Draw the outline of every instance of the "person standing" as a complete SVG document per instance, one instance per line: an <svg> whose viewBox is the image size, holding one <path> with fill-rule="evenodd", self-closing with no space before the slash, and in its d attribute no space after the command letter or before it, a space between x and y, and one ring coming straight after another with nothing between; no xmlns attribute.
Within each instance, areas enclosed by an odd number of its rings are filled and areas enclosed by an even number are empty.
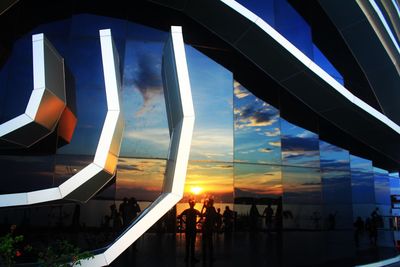
<svg viewBox="0 0 400 267"><path fill-rule="evenodd" d="M205 218L204 219L202 227L202 242L203 260L207 260L208 257L211 262L214 261L213 254L213 234L216 227L217 221L217 212L214 206L213 207L214 201L213 199L209 199L208 201L204 203L202 210L201 216Z"/></svg>
<svg viewBox="0 0 400 267"><path fill-rule="evenodd" d="M267 207L264 209L263 216L265 216L265 223L267 232L270 233L272 226L273 214L274 212L271 206L271 203L269 203Z"/></svg>
<svg viewBox="0 0 400 267"><path fill-rule="evenodd" d="M195 254L195 243L197 228L198 219L201 215L201 214L198 210L194 208L195 204L195 200L189 200L189 208L184 210L178 217L181 220L185 223L185 245L186 249L185 258L186 263L189 259L193 262L198 262L198 259L196 259Z"/></svg>

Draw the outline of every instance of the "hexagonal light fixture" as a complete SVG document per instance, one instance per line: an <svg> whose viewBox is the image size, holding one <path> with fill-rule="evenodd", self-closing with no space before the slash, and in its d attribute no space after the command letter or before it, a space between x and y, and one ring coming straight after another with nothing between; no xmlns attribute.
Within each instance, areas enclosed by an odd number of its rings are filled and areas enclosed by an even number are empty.
<svg viewBox="0 0 400 267"><path fill-rule="evenodd" d="M169 152L162 193L151 205L140 214L117 240L105 249L105 251L81 262L82 266L103 266L108 265L143 234L165 214L179 202L183 198L184 187L195 118L192 99L190 84L181 27L176 26L172 26L170 36L164 47L162 70L163 77L164 93L167 111L170 136L170 143Z"/></svg>
<svg viewBox="0 0 400 267"><path fill-rule="evenodd" d="M100 37L104 76L108 111L107 112L98 144L93 162L71 177L59 186L45 189L21 193L5 194L0 195L0 207L24 205L29 205L57 200L64 199L64 198L73 200L86 201L98 192L114 175L117 166L124 125L124 123L120 109L119 96L119 91L121 87L121 82L119 70L119 61L117 51L114 46L110 29L105 30L100 30ZM52 67L51 61L49 66L41 64L42 68L48 69ZM56 77L48 77L49 80L55 80ZM39 83L36 78L35 84ZM51 72L50 75L58 73ZM36 57L35 52L34 48L34 58ZM36 99L34 103L39 103ZM38 38L34 36L34 39Z"/></svg>
<svg viewBox="0 0 400 267"><path fill-rule="evenodd" d="M0 124L0 140L13 146L18 147L29 147L49 135L54 131L61 116L66 106L65 77L64 60L50 42L46 38L43 34L34 34L32 38L33 64L33 83L34 87L24 113L12 119Z"/></svg>

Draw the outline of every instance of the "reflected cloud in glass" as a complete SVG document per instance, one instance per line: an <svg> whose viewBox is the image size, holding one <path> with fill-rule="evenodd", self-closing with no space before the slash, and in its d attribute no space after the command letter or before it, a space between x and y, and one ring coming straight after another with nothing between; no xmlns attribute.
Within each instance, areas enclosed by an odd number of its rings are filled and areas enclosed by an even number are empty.
<svg viewBox="0 0 400 267"><path fill-rule="evenodd" d="M234 81L234 91L235 145L235 162L263 163L274 164L280 164L281 158L281 148L279 112L276 108L256 97L239 83L240 82Z"/></svg>
<svg viewBox="0 0 400 267"><path fill-rule="evenodd" d="M314 133L293 124L281 118L282 144L282 165L290 165L312 167L320 168L319 145L319 140L318 135Z"/></svg>

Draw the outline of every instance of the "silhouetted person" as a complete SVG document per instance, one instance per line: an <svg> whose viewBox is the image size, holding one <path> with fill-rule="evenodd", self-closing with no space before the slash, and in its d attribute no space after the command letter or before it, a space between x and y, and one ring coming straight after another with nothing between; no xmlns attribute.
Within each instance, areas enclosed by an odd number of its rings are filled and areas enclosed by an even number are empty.
<svg viewBox="0 0 400 267"><path fill-rule="evenodd" d="M128 200L128 223L132 222L137 216L141 211L141 209L138 203L137 202L136 198L132 197Z"/></svg>
<svg viewBox="0 0 400 267"><path fill-rule="evenodd" d="M129 213L128 198L126 197L124 197L123 201L119 206L119 212L121 215L124 228L125 227L128 225L129 221Z"/></svg>
<svg viewBox="0 0 400 267"><path fill-rule="evenodd" d="M203 233L202 240L203 254L203 258L205 261L208 257L210 261L214 261L213 254L213 233L216 226L217 217L217 213L213 204L214 203L213 199L209 199L208 201L204 203L204 205L202 209L202 215L204 219L202 227L202 235Z"/></svg>
<svg viewBox="0 0 400 267"><path fill-rule="evenodd" d="M222 223L222 217L221 210L219 207L217 210L216 226L216 231L217 233L221 233Z"/></svg>
<svg viewBox="0 0 400 267"><path fill-rule="evenodd" d="M189 259L194 262L198 261L195 257L195 245L196 233L198 218L201 214L198 210L194 208L195 204L194 200L190 200L189 203L190 208L186 209L177 217L185 223L185 238L186 248L185 261L187 262Z"/></svg>
<svg viewBox="0 0 400 267"><path fill-rule="evenodd" d="M370 220L369 221L369 233L370 241L371 245L375 246L377 245L378 233L378 227L379 221L377 216L373 217L371 216Z"/></svg>
<svg viewBox="0 0 400 267"><path fill-rule="evenodd" d="M119 212L117 211L115 203L110 206L110 220L112 223L112 227L113 233L114 235L118 234L122 227L122 219Z"/></svg>
<svg viewBox="0 0 400 267"><path fill-rule="evenodd" d="M231 210L230 209L228 205L227 207L226 205L225 210L223 213L223 218L224 230L225 234L230 233L231 233L233 229L234 215L233 211Z"/></svg>
<svg viewBox="0 0 400 267"><path fill-rule="evenodd" d="M364 223L361 217L359 215L354 223L354 238L357 249L358 248L360 243L360 238L364 230Z"/></svg>
<svg viewBox="0 0 400 267"><path fill-rule="evenodd" d="M265 221L267 232L271 232L270 231L272 227L273 214L273 210L271 206L271 203L269 203L267 207L264 209L263 216L265 216Z"/></svg>
<svg viewBox="0 0 400 267"><path fill-rule="evenodd" d="M259 216L260 216L257 208L255 204L256 203L253 203L250 209L250 215L249 213L250 219L250 231L254 231L254 232L258 230L258 222Z"/></svg>
<svg viewBox="0 0 400 267"><path fill-rule="evenodd" d="M141 211L139 204L137 202L136 198L132 197L128 200L126 207L126 226L130 224L137 216ZM132 247L132 249L136 251L137 250L136 243L137 242L134 242L131 247Z"/></svg>

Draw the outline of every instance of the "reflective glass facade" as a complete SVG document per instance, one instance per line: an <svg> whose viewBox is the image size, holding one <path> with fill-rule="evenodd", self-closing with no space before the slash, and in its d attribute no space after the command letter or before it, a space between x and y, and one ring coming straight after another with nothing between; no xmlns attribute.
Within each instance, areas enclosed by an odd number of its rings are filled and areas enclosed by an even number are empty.
<svg viewBox="0 0 400 267"><path fill-rule="evenodd" d="M399 176L390 176L387 171L375 167L372 161L352 154L346 150L321 138L318 131L312 131L299 126L297 120L280 111L290 108L278 101L273 105L252 93L252 89L243 86L235 73L204 54L194 45L185 45L194 107L196 117L183 199L148 232L180 234L185 228L177 218L187 207L188 200L193 199L197 202L195 207L200 211L207 200L213 199L215 207L221 215L227 210L232 212L232 221L222 220L219 226L219 232L258 233L265 235L267 245L258 253L269 255L268 248L278 247L276 254L285 266L312 265L336 262L345 259L356 263L359 252L374 247L388 249L373 260L395 254L391 196L400 194ZM111 29L119 56L122 87L120 99L125 123L116 175L86 203L64 200L27 207L10 207L0 208L1 233L6 233L11 225L15 224L28 243L35 245L32 255L57 239L65 239L85 250L102 250L113 242L129 227L135 216L146 210L160 194L162 190L170 142L161 71L163 47L168 36L167 32L127 20L88 14L76 14L70 18L41 25L16 40L11 53L0 70L0 124L23 113L33 87L31 43L31 34L43 33L64 58L70 77L68 84L69 103L78 118L71 142L67 144L54 134L47 136L26 153L3 146L0 157L0 168L4 171L0 183L0 194L20 193L58 186L92 163L106 115L107 108L98 30L105 28ZM262 17L278 31L343 85L343 78L316 46L312 42L311 29L286 1L272 1L243 3L255 12L262 12ZM139 203L134 215L125 211L128 204L135 200ZM266 84L265 91L272 89L281 93L282 88L269 88ZM374 227L376 231L376 241L369 231ZM356 226L361 219L363 227Z"/></svg>

